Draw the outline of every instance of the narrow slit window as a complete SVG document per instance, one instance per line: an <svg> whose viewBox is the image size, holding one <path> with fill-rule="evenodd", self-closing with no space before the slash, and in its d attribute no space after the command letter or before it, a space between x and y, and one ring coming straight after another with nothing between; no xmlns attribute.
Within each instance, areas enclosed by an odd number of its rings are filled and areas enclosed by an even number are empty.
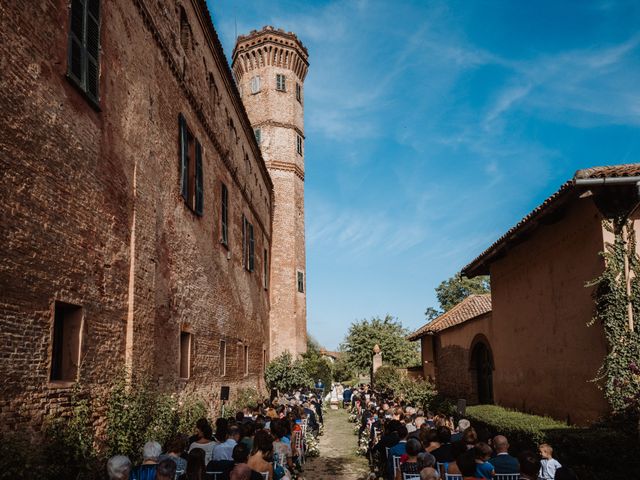
<svg viewBox="0 0 640 480"><path fill-rule="evenodd" d="M303 151L303 141L301 136L297 134L296 139L296 149L298 154L301 155L302 155Z"/></svg>
<svg viewBox="0 0 640 480"><path fill-rule="evenodd" d="M54 307L54 314L51 357L51 364L50 381L64 381L73 382L78 379L81 349L82 313L82 308L79 306L56 301Z"/></svg>
<svg viewBox="0 0 640 480"><path fill-rule="evenodd" d="M263 251L263 286L265 290L268 289L269 285L269 263L268 250L265 248Z"/></svg>
<svg viewBox="0 0 640 480"><path fill-rule="evenodd" d="M219 370L220 376L226 376L227 351L226 342L226 341L222 340L224 341L220 341L219 364Z"/></svg>
<svg viewBox="0 0 640 480"><path fill-rule="evenodd" d="M296 83L296 98L299 103L302 103L302 89L300 84L298 83Z"/></svg>
<svg viewBox="0 0 640 480"><path fill-rule="evenodd" d="M246 377L249 373L249 347L245 345L243 354L244 356L244 374Z"/></svg>
<svg viewBox="0 0 640 480"><path fill-rule="evenodd" d="M304 293L304 273L300 271L298 271L297 274L297 286L298 292L303 293Z"/></svg>
<svg viewBox="0 0 640 480"><path fill-rule="evenodd" d="M261 129L257 128L258 129L254 129L254 132L257 143L259 146L261 143Z"/></svg>
<svg viewBox="0 0 640 480"><path fill-rule="evenodd" d="M192 338L192 334L188 332L180 332L180 356L179 360L180 366L180 378L186 379L190 378L191 374L192 345L193 340Z"/></svg>

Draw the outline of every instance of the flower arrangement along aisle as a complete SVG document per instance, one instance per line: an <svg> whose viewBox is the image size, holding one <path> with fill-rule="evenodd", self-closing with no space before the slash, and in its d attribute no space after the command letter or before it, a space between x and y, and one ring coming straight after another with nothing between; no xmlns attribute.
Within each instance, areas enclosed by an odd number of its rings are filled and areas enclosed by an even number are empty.
<svg viewBox="0 0 640 480"><path fill-rule="evenodd" d="M319 446L319 442L316 437L309 432L307 432L305 436L306 450L305 452L307 457L318 457L320 454Z"/></svg>

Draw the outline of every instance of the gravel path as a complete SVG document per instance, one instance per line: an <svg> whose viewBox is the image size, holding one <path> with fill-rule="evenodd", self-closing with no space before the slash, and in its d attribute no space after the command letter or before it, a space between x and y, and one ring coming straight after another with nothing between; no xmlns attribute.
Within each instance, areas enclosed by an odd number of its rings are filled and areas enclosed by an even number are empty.
<svg viewBox="0 0 640 480"><path fill-rule="evenodd" d="M307 460L304 470L304 480L363 480L367 478L369 470L366 458L355 454L357 446L357 436L353 434L353 423L349 423L346 410L330 410L324 415L325 427L325 434L321 436L319 445L320 453L319 457Z"/></svg>

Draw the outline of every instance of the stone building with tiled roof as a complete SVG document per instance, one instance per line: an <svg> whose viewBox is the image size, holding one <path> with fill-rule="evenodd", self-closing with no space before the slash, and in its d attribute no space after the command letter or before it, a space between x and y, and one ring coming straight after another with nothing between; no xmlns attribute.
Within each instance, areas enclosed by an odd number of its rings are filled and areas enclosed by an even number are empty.
<svg viewBox="0 0 640 480"><path fill-rule="evenodd" d="M603 220L614 215L626 215L633 220L638 232L638 207L640 203L640 163L584 169L579 171L557 191L510 229L462 270L465 276L491 275L491 300L480 310L478 298L471 297L414 333L408 338L421 341L425 376L434 376L440 391L455 398L465 398L471 403L494 403L528 412L547 415L579 424L587 424L608 413L608 406L594 379L607 351L607 347L601 325L587 326L594 313L593 289L585 285L600 275L605 263L600 253L613 236L603 227Z"/></svg>

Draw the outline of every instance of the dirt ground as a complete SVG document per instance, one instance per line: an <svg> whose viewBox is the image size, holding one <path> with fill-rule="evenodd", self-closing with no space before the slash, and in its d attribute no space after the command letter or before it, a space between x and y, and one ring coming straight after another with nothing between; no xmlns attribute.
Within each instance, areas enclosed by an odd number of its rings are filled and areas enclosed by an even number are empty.
<svg viewBox="0 0 640 480"><path fill-rule="evenodd" d="M320 437L320 456L307 461L303 473L304 480L360 480L367 479L369 470L366 458L355 454L357 446L357 436L353 434L353 423L348 423L348 413L344 410L329 410L324 416L325 428L324 435Z"/></svg>

